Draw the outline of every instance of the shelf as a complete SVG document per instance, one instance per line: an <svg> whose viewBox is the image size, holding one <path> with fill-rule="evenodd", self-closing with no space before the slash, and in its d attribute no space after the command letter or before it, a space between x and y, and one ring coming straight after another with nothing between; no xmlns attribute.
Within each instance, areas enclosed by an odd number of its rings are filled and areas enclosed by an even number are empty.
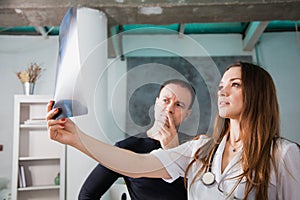
<svg viewBox="0 0 300 200"><path fill-rule="evenodd" d="M47 129L47 124L42 124L34 125L22 124L21 123L20 128L25 129Z"/></svg>
<svg viewBox="0 0 300 200"><path fill-rule="evenodd" d="M50 185L46 186L33 186L21 188L18 188L18 191L30 191L43 190L56 189L60 189L60 185Z"/></svg>
<svg viewBox="0 0 300 200"><path fill-rule="evenodd" d="M47 130L47 123L44 118L47 114L45 109L51 97L44 95L32 95L28 96L22 95L16 95L14 105L14 133L13 154L11 199L18 200L33 199L56 200L65 200L65 146L58 143L50 139ZM55 185L55 179L59 173L60 175L60 185Z"/></svg>
<svg viewBox="0 0 300 200"><path fill-rule="evenodd" d="M44 161L53 160L60 160L60 157L19 157L19 161L41 161L46 160Z"/></svg>

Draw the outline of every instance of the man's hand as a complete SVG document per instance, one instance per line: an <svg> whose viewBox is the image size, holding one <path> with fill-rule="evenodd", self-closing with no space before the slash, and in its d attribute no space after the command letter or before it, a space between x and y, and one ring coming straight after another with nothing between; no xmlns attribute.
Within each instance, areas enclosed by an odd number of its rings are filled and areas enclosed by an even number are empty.
<svg viewBox="0 0 300 200"><path fill-rule="evenodd" d="M167 149L171 148L176 147L179 145L179 142L177 130L175 126L173 116L168 112L166 113L161 115L160 118L161 119L156 119L153 126L149 131L148 129L148 136L159 141L160 141L162 148Z"/></svg>

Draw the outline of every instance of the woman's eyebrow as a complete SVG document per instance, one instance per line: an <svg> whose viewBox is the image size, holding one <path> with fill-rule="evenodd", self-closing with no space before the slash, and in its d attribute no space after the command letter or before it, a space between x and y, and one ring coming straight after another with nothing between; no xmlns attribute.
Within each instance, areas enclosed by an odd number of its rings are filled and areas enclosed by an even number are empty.
<svg viewBox="0 0 300 200"><path fill-rule="evenodd" d="M243 79L236 77L238 78L233 78L229 80L231 81L237 80L241 80Z"/></svg>
<svg viewBox="0 0 300 200"><path fill-rule="evenodd" d="M228 80L231 82L235 80L242 80L242 79L238 77L235 77ZM223 83L222 79L219 83L219 84Z"/></svg>

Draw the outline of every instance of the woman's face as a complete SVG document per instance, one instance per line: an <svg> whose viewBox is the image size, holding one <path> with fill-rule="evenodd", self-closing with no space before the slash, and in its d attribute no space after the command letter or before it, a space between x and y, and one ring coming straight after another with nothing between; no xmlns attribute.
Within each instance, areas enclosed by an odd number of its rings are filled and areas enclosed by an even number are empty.
<svg viewBox="0 0 300 200"><path fill-rule="evenodd" d="M225 72L221 80L219 85L218 98L218 103L219 115L224 118L237 119L239 119L242 109L243 105L242 84L242 80L241 67L236 66L238 67L232 67Z"/></svg>

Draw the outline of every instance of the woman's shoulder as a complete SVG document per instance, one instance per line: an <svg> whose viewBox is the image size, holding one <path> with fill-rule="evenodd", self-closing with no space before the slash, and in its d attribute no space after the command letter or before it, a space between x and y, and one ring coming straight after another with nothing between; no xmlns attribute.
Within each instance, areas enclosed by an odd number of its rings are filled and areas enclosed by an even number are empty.
<svg viewBox="0 0 300 200"><path fill-rule="evenodd" d="M276 139L276 144L275 144L279 152L283 155L284 155L290 151L296 150L296 152L299 152L300 148L299 144L293 141L289 140L285 138L284 138L281 137Z"/></svg>
<svg viewBox="0 0 300 200"><path fill-rule="evenodd" d="M211 138L212 137L207 134L202 133L197 135L192 139L195 140L210 140Z"/></svg>
<svg viewBox="0 0 300 200"><path fill-rule="evenodd" d="M172 149L179 152L186 152L188 148L189 149L188 152L193 152L197 150L211 140L211 137L208 135L203 134L199 134L192 139L182 144L175 148Z"/></svg>
<svg viewBox="0 0 300 200"><path fill-rule="evenodd" d="M279 184L281 184L290 185L286 182L292 183L296 183L298 188L300 181L300 172L299 168L300 162L300 149L299 145L295 142L282 138L278 138L276 141L275 146L276 149L274 157L275 162L276 166L276 171L271 178L271 183L275 184L273 185ZM277 173L277 178L276 176Z"/></svg>
<svg viewBox="0 0 300 200"><path fill-rule="evenodd" d="M276 140L275 147L275 159L277 160L277 164L288 162L294 163L293 162L293 160L296 159L300 159L300 147L297 143L284 138L279 138ZM285 162L282 162L283 161Z"/></svg>
<svg viewBox="0 0 300 200"><path fill-rule="evenodd" d="M197 144L198 147L203 145L210 141L212 138L210 135L204 134L199 134L192 139L194 140L191 140L191 142Z"/></svg>

